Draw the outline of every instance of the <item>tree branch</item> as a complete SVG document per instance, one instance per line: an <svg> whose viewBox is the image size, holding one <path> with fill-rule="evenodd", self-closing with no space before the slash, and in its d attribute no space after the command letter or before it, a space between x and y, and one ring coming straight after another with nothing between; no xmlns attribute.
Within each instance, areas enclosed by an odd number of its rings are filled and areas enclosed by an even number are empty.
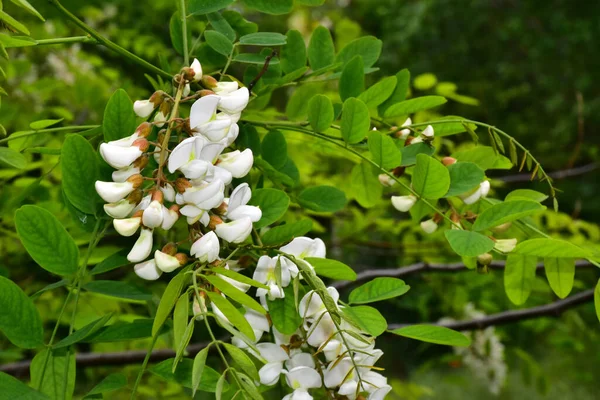
<svg viewBox="0 0 600 400"><path fill-rule="evenodd" d="M380 269L367 269L357 274L356 280L352 281L335 281L330 285L339 290L353 285L360 282L378 277L402 277L422 272L457 272L469 270L463 263L457 263L439 264L433 263L419 262L411 265L398 268ZM502 270L505 266L505 261L494 261L487 267L491 269ZM585 268L594 266L591 262L584 260L576 261L576 267L581 268ZM538 263L537 268L538 271L543 270L543 263Z"/></svg>
<svg viewBox="0 0 600 400"><path fill-rule="evenodd" d="M600 168L600 163L596 162L588 164L578 167L561 170L548 173L548 176L552 178L557 180L564 179L570 177L582 175L593 171ZM518 174L498 177L493 178L501 181L510 183L511 182L527 182L531 180L531 173L525 173L523 174Z"/></svg>
<svg viewBox="0 0 600 400"><path fill-rule="evenodd" d="M540 306L524 309L501 312L477 319L464 321L457 321L445 323L430 323L434 325L442 326L456 330L461 331L484 329L485 327L500 325L541 317L557 317L566 310L585 303L593 301L594 293L594 289L590 289L564 299L556 301L552 303ZM407 326L412 324L390 324L387 329L395 329Z"/></svg>

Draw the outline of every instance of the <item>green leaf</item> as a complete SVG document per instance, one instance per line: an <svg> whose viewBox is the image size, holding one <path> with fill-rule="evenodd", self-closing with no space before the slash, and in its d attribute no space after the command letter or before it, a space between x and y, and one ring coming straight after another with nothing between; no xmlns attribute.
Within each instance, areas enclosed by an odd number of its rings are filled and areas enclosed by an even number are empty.
<svg viewBox="0 0 600 400"><path fill-rule="evenodd" d="M43 330L40 316L32 301L15 283L4 277L0 276L0 307L3 311L0 314L0 329L13 345L22 348L34 348L43 344Z"/></svg>
<svg viewBox="0 0 600 400"><path fill-rule="evenodd" d="M385 111L384 116L386 118L396 118L436 107L445 103L446 103L446 99L441 96L422 96L424 97L419 97L397 103L391 106Z"/></svg>
<svg viewBox="0 0 600 400"><path fill-rule="evenodd" d="M542 238L536 238L520 242L513 251L514 253L539 257L548 258L586 258L590 256L588 251L569 242L560 239Z"/></svg>
<svg viewBox="0 0 600 400"><path fill-rule="evenodd" d="M0 372L0 386L2 389L2 393L3 399L9 400L10 399L37 400L48 400L49 398L45 395L35 390L13 377L3 372Z"/></svg>
<svg viewBox="0 0 600 400"><path fill-rule="evenodd" d="M265 309L255 300L251 297L234 286L216 275L206 275L205 279L227 296L240 304L248 307L262 314L266 315L267 313Z"/></svg>
<svg viewBox="0 0 600 400"><path fill-rule="evenodd" d="M313 129L318 132L323 132L329 129L335 118L333 106L331 101L326 95L318 94L310 99L308 106L308 119Z"/></svg>
<svg viewBox="0 0 600 400"><path fill-rule="evenodd" d="M33 387L39 388L40 392L47 395L52 399L71 399L75 388L76 369L75 352L68 352L66 348L54 350L48 349L44 349L33 358L30 367L31 383Z"/></svg>
<svg viewBox="0 0 600 400"><path fill-rule="evenodd" d="M218 11L228 6L234 2L234 0L189 0L188 8L188 12L193 15L202 15Z"/></svg>
<svg viewBox="0 0 600 400"><path fill-rule="evenodd" d="M231 10L224 10L221 14L227 21L230 25L236 32L240 36L241 36L258 31L258 25L255 23L247 21L239 12Z"/></svg>
<svg viewBox="0 0 600 400"><path fill-rule="evenodd" d="M41 14L26 0L11 0L11 2L24 9L41 20L41 21L45 21L45 20Z"/></svg>
<svg viewBox="0 0 600 400"><path fill-rule="evenodd" d="M170 358L159 363L149 368L150 372L168 381L178 383L178 384L187 388L192 388L193 370L193 360L186 358L182 359L174 373L172 371L172 366L175 358ZM200 383L197 390L214 393L216 391L217 381L219 380L220 374L212 368L206 365L202 370L202 374L200 378Z"/></svg>
<svg viewBox="0 0 600 400"><path fill-rule="evenodd" d="M106 315L77 330L54 345L53 348L56 349L66 347L84 340L85 339L107 324L114 314L110 313Z"/></svg>
<svg viewBox="0 0 600 400"><path fill-rule="evenodd" d="M207 18L214 30L224 35L230 42L234 42L236 38L236 32L229 23L221 14L217 12L207 14Z"/></svg>
<svg viewBox="0 0 600 400"><path fill-rule="evenodd" d="M308 209L319 212L335 212L344 208L347 202L346 197L344 192L332 186L321 185L321 186L310 187L305 189L299 194L298 199L299 204Z"/></svg>
<svg viewBox="0 0 600 400"><path fill-rule="evenodd" d="M547 278L551 288L558 297L562 299L569 295L573 287L575 268L575 260L571 258L558 258L546 257L544 260L544 266Z"/></svg>
<svg viewBox="0 0 600 400"><path fill-rule="evenodd" d="M356 272L351 268L345 264L339 261L331 259L321 258L309 257L304 260L313 266L317 275L337 280L345 280L352 281L356 280Z"/></svg>
<svg viewBox="0 0 600 400"><path fill-rule="evenodd" d="M293 0L279 0L275 1L271 0L243 0L243 3L249 7L257 10L264 13L278 15L289 13L292 9L293 5Z"/></svg>
<svg viewBox="0 0 600 400"><path fill-rule="evenodd" d="M312 228L312 220L305 218L297 222L288 223L274 227L270 229L262 235L261 239L263 243L263 245L268 246L280 244L283 244L290 241L296 237L302 236L309 232Z"/></svg>
<svg viewBox="0 0 600 400"><path fill-rule="evenodd" d="M99 172L96 154L95 150L87 140L79 135L68 135L63 143L61 162L63 179L62 183L65 195L76 208L85 213L92 215L96 213L96 206L99 199L95 189L95 183L99 176Z"/></svg>
<svg viewBox="0 0 600 400"><path fill-rule="evenodd" d="M176 356L173 362L172 369L172 373L177 369L178 365L181 360L192 337L195 325L195 320L191 319L182 333L178 340L177 345L176 352Z"/></svg>
<svg viewBox="0 0 600 400"><path fill-rule="evenodd" d="M40 120L33 122L31 122L29 126L33 130L39 130L44 129L57 124L63 121L64 117L59 119L50 119Z"/></svg>
<svg viewBox="0 0 600 400"><path fill-rule="evenodd" d="M353 58L344 66L339 82L339 91L342 102L349 98L358 96L365 90L364 73L364 67L362 57L358 55Z"/></svg>
<svg viewBox="0 0 600 400"><path fill-rule="evenodd" d="M385 169L392 169L401 165L402 159L402 153L396 146L392 138L377 131L373 131L368 133L368 147L374 162Z"/></svg>
<svg viewBox="0 0 600 400"><path fill-rule="evenodd" d="M254 157L261 155L261 146L260 137L256 129L253 125L247 124L240 124L240 132L238 137L236 141L236 145L242 150L248 148L252 150Z"/></svg>
<svg viewBox="0 0 600 400"><path fill-rule="evenodd" d="M260 393L256 384L256 380L251 378L247 375L236 370L233 370L232 373L236 375L241 383L243 389L244 397L249 396L251 400L264 400L263 396Z"/></svg>
<svg viewBox="0 0 600 400"><path fill-rule="evenodd" d="M309 70L309 66L304 66L287 74L283 76L277 81L276 80L276 85L285 85L289 83L293 82L300 78Z"/></svg>
<svg viewBox="0 0 600 400"><path fill-rule="evenodd" d="M414 85L417 90L423 91L432 89L438 82L437 78L434 74L426 73L416 76L414 80Z"/></svg>
<svg viewBox="0 0 600 400"><path fill-rule="evenodd" d="M261 149L262 158L275 168L279 170L284 166L288 159L287 150L287 145L285 137L279 130L272 130L267 133L263 139Z"/></svg>
<svg viewBox="0 0 600 400"><path fill-rule="evenodd" d="M79 251L74 241L53 214L46 210L36 206L26 205L17 210L15 217L15 221L17 232L25 248L34 261L47 271L59 275L67 275L75 273L77 270Z"/></svg>
<svg viewBox="0 0 600 400"><path fill-rule="evenodd" d="M354 166L351 173L351 183L352 193L357 202L363 207L368 208L372 207L381 201L381 197L383 192L383 188L374 174L371 165L364 162Z"/></svg>
<svg viewBox="0 0 600 400"><path fill-rule="evenodd" d="M21 23L5 12L1 9L0 10L0 21L2 21L7 25L20 32L26 34L24 35L30 36L30 33L26 26Z"/></svg>
<svg viewBox="0 0 600 400"><path fill-rule="evenodd" d="M445 327L430 325L413 325L395 329L389 332L397 335L414 339L426 342L444 345L463 347L469 346L471 342L470 339L461 333Z"/></svg>
<svg viewBox="0 0 600 400"><path fill-rule="evenodd" d="M83 286L84 289L90 292L121 299L125 299L137 301L150 301L153 295L145 289L126 282L105 280L97 280L89 282Z"/></svg>
<svg viewBox="0 0 600 400"><path fill-rule="evenodd" d="M234 326L242 333L252 340L255 340L255 336L253 330L251 326L245 318L236 307L235 307L225 298L218 294L214 292L205 292L213 303L214 303L225 316L233 326Z"/></svg>
<svg viewBox="0 0 600 400"><path fill-rule="evenodd" d="M462 230L451 229L446 231L445 230L445 235L452 249L461 257L475 257L490 251L494 248L494 241L480 233Z"/></svg>
<svg viewBox="0 0 600 400"><path fill-rule="evenodd" d="M510 221L518 220L522 218L544 210L547 208L536 202L527 200L516 200L512 201L495 204L483 211L477 218L472 229L476 231L480 231L494 227Z"/></svg>
<svg viewBox="0 0 600 400"><path fill-rule="evenodd" d="M433 155L436 148L426 143L420 142L422 143L412 144L402 148L401 150L402 156L402 161L401 166L409 166L415 164L417 159L417 155L422 154L429 156Z"/></svg>
<svg viewBox="0 0 600 400"><path fill-rule="evenodd" d="M493 169L511 169L512 165L511 161L505 157L496 153L492 147L486 146L478 146L474 148L454 153L452 157L462 162L472 162L476 164L484 170Z"/></svg>
<svg viewBox="0 0 600 400"><path fill-rule="evenodd" d="M476 188L485 178L485 172L474 163L466 162L458 162L453 164L452 164L447 167L450 175L450 186L448 191L444 197L450 197L462 194Z"/></svg>
<svg viewBox="0 0 600 400"><path fill-rule="evenodd" d="M254 227L257 229L270 225L280 219L286 212L288 208L290 200L287 194L280 190L269 188L262 189L253 190L251 201L247 204L261 207L262 217L258 222L254 223Z"/></svg>
<svg viewBox="0 0 600 400"><path fill-rule="evenodd" d="M410 86L410 73L407 69L403 69L395 75L397 82L393 92L389 98L381 104L378 108L379 115L384 115L386 110L392 105L400 102L405 100Z"/></svg>
<svg viewBox="0 0 600 400"><path fill-rule="evenodd" d="M277 170L267 162L261 158L254 158L254 166L262 172L265 178L267 178L277 185L283 185L289 187L293 187L296 185L297 181L284 172L286 167L289 167L289 158L284 166L281 170ZM263 217L264 215L264 209L263 211Z"/></svg>
<svg viewBox="0 0 600 400"><path fill-rule="evenodd" d="M209 345L197 353L195 357L193 362L192 375L192 385L193 395L194 397L197 390L198 390L206 363L208 352L210 345Z"/></svg>
<svg viewBox="0 0 600 400"><path fill-rule="evenodd" d="M511 253L507 258L504 273L504 284L506 293L511 302L516 305L520 305L524 304L529 296L535 280L535 276L537 260L536 257L525 256Z"/></svg>
<svg viewBox="0 0 600 400"><path fill-rule="evenodd" d="M105 259L94 267L90 272L93 275L104 273L126 265L131 264L131 262L127 259L127 255L131 249L123 249L113 254Z"/></svg>
<svg viewBox="0 0 600 400"><path fill-rule="evenodd" d="M133 110L133 104L128 95L123 89L119 89L113 93L107 104L104 113L103 124L104 139L106 142L120 139L131 135L134 131L136 127L135 114Z"/></svg>
<svg viewBox="0 0 600 400"><path fill-rule="evenodd" d="M308 55L309 63L313 71L315 71L329 66L333 64L335 60L335 51L333 41L329 29L323 26L319 26L313 31L308 48Z"/></svg>
<svg viewBox="0 0 600 400"><path fill-rule="evenodd" d="M596 314L599 321L600 321L600 278L594 290L594 299Z"/></svg>
<svg viewBox="0 0 600 400"><path fill-rule="evenodd" d="M243 371L256 381L260 380L256 367L251 359L244 351L233 345L228 343L223 343L223 345L235 363L240 367L240 371Z"/></svg>
<svg viewBox="0 0 600 400"><path fill-rule="evenodd" d="M280 53L281 65L283 72L287 74L305 67L307 62L307 52L305 43L301 33L297 30L289 30L286 35L286 44L281 49Z"/></svg>
<svg viewBox="0 0 600 400"><path fill-rule="evenodd" d="M0 165L4 165L8 167L20 169L24 169L27 165L27 161L25 157L19 152L13 149L6 147L0 147Z"/></svg>
<svg viewBox="0 0 600 400"><path fill-rule="evenodd" d="M105 378L85 395L84 399L92 396L110 392L123 388L127 386L127 378L124 374L120 373L112 373Z"/></svg>
<svg viewBox="0 0 600 400"><path fill-rule="evenodd" d="M394 76L390 77L386 77L360 94L358 98L364 102L369 108L375 108L382 104L387 99L392 95L396 86L397 82L397 78Z"/></svg>
<svg viewBox="0 0 600 400"><path fill-rule="evenodd" d="M427 199L437 199L441 198L447 193L450 186L450 175L448 169L437 160L424 154L418 154L416 157L416 166L413 172L412 181L413 188L418 195Z"/></svg>
<svg viewBox="0 0 600 400"><path fill-rule="evenodd" d="M254 64L262 66L264 65L267 57L259 53L240 53L234 57L233 61L237 62L250 64ZM269 66L277 65L280 63L279 59L276 57L271 58Z"/></svg>
<svg viewBox="0 0 600 400"><path fill-rule="evenodd" d="M226 56L230 55L233 49L233 43L226 36L219 32L215 30L208 30L204 32L204 36L208 45L214 50L218 53Z"/></svg>
<svg viewBox="0 0 600 400"><path fill-rule="evenodd" d="M378 277L360 286L352 291L349 296L349 304L365 304L389 299L400 296L406 293L410 288L403 280L389 277Z"/></svg>
<svg viewBox="0 0 600 400"><path fill-rule="evenodd" d="M184 51L183 46L183 25L180 12L176 11L170 19L169 27L171 42L175 50L182 56ZM188 42L190 42L191 36L188 35Z"/></svg>
<svg viewBox="0 0 600 400"><path fill-rule="evenodd" d="M212 267L211 271L217 274L223 275L227 277L235 280L239 282L253 286L259 288L267 289L269 287L253 279L234 271L221 267Z"/></svg>
<svg viewBox="0 0 600 400"><path fill-rule="evenodd" d="M298 121L305 120L308 114L308 105L311 98L317 94L319 89L322 86L315 84L306 84L296 88L295 88L286 106L286 114L290 120Z"/></svg>
<svg viewBox="0 0 600 400"><path fill-rule="evenodd" d="M356 306L352 307L343 307L343 315L352 323L371 335L377 337L387 330L387 322L378 310L370 306Z"/></svg>
<svg viewBox="0 0 600 400"><path fill-rule="evenodd" d="M137 319L130 323L128 322L117 322L109 326L106 326L84 339L84 342L94 343L115 342L147 338L152 336L152 331L153 319L147 318L145 319Z"/></svg>
<svg viewBox="0 0 600 400"><path fill-rule="evenodd" d="M188 325L189 309L190 300L189 302L189 294L185 291L179 298L175 305L173 313L173 347L179 354L178 349L182 347L185 348L188 344L181 345L182 340L184 337Z"/></svg>
<svg viewBox="0 0 600 400"><path fill-rule="evenodd" d="M173 278L171 280L167 286L162 296L156 313L152 330L152 335L154 336L158 333L162 326L168 318L180 295L189 275L185 273L187 269L183 269Z"/></svg>
<svg viewBox="0 0 600 400"><path fill-rule="evenodd" d="M354 40L346 45L339 53L336 58L336 61L345 64L349 62L357 55L361 56L363 60L365 69L371 67L376 63L381 53L382 47L382 41L372 36L366 36Z"/></svg>
<svg viewBox="0 0 600 400"><path fill-rule="evenodd" d="M469 124L462 122L445 122L441 123L437 121L443 121L447 119L454 120L463 118L455 116L443 116L445 117L433 119L432 121L436 121L437 123L431 125L435 128L435 137L443 137L465 132L469 130L475 131L477 129L477 125L469 123Z"/></svg>
<svg viewBox="0 0 600 400"><path fill-rule="evenodd" d="M536 191L528 189L518 189L512 191L505 196L505 201L524 200L528 200L537 202L541 202L545 201L548 197L546 194Z"/></svg>
<svg viewBox="0 0 600 400"><path fill-rule="evenodd" d="M368 134L370 126L370 119L368 107L360 100L353 98L348 98L343 104L341 124L341 133L344 140L350 144L355 144L363 140Z"/></svg>
<svg viewBox="0 0 600 400"><path fill-rule="evenodd" d="M280 46L286 44L286 36L279 33L273 32L258 32L245 35L240 38L239 43L243 45L273 46Z"/></svg>
<svg viewBox="0 0 600 400"><path fill-rule="evenodd" d="M292 286L289 286L284 289L285 297L267 301L270 316L273 324L277 330L283 334L290 335L294 334L303 321L296 307L294 291ZM298 297L301 298L302 297L299 293Z"/></svg>

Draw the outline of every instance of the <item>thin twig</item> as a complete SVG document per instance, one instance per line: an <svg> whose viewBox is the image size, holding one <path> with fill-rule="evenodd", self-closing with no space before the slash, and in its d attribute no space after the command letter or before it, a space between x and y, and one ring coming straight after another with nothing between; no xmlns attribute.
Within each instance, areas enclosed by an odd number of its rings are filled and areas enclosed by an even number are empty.
<svg viewBox="0 0 600 400"><path fill-rule="evenodd" d="M600 168L600 163L596 162L594 162L578 167L561 170L548 173L548 176L554 179L558 180L581 175L588 173ZM531 178L531 174L526 173L522 174L509 175L502 177L495 177L493 178L508 183L515 182L528 182Z"/></svg>
<svg viewBox="0 0 600 400"><path fill-rule="evenodd" d="M265 61L263 66L261 70L258 74L250 83L247 87L250 93L252 92L252 89L260 79L267 71L272 58L276 56L277 56L278 52L274 49L271 54L265 58Z"/></svg>

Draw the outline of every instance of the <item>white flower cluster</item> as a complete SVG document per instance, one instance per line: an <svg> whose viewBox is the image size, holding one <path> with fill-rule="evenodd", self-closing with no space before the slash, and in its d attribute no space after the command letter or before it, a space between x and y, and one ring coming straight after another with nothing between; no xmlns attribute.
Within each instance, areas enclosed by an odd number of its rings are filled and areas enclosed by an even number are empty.
<svg viewBox="0 0 600 400"><path fill-rule="evenodd" d="M470 347L454 347L454 352L461 357L464 364L471 370L473 374L486 383L489 390L493 395L498 395L505 383L507 371L507 366L504 359L504 347L495 331L494 327L489 327L484 329L470 332L463 332L466 336L470 338L472 343ZM464 318L469 319L480 319L487 315L481 311L476 309L472 303L466 303L464 311ZM446 318L442 321L449 322L454 320Z"/></svg>
<svg viewBox="0 0 600 400"><path fill-rule="evenodd" d="M148 100L134 102L134 110L139 117L147 118L159 107L153 123L143 122L130 137L101 144L100 153L103 159L116 170L112 175L112 182L96 181L96 191L107 203L103 208L112 219L115 230L123 236L131 236L140 230L139 237L127 257L130 262L137 263L134 268L137 275L146 280L157 280L163 272L170 272L189 262L186 254L177 253L177 246L171 243L154 252L154 258L148 260L152 253L154 229L170 230L181 216L185 216L189 225L200 224L211 231L203 235L199 229L194 230L195 240L190 255L208 263L217 260L220 247L219 238L232 243L241 243L251 234L252 223L259 220L262 214L260 208L247 205L251 197L251 189L244 183L233 189L227 198L233 178L242 178L249 172L253 164L252 150L223 152L235 141L239 132L238 121L249 100L249 92L246 87L238 88L237 82L217 82L213 79L203 79L201 64L195 59L188 72L184 95L189 94L189 82L209 82L210 90L192 104L189 121L189 137L182 140L172 150L160 148L165 132L159 132L159 141L149 154L150 144L148 140L153 125L160 127L166 123L173 100L163 92L157 92ZM153 178L143 176L150 154L154 154L158 167ZM144 181L153 181L153 186L143 187ZM166 178L163 168L171 174L171 181Z"/></svg>
<svg viewBox="0 0 600 400"><path fill-rule="evenodd" d="M375 348L374 339L343 319L338 328L320 296L314 291L308 291L298 304L298 311L303 323L293 335L282 334L275 326L271 327L267 317L246 307L245 317L253 330L256 340L252 340L241 334L232 340L233 344L246 350L266 363L259 371L260 383L269 386L277 384L282 374L293 392L285 396L284 400L312 400L309 390L324 387L350 399L356 399L358 393L368 393L368 400L382 400L391 389L386 378L371 369L384 352ZM266 285L269 289L258 289L256 295L268 311L268 300L285 298L284 290L296 277L300 278L298 266L288 258L282 255L275 257L261 256L252 279ZM298 260L303 260L308 257L324 258L326 251L323 241L299 236L278 250ZM203 298L194 300L194 312L200 319L207 308ZM211 302L212 311L223 324L230 324L227 317ZM334 287L326 289L340 311L344 309L338 303L339 294ZM275 342L258 343L266 333L272 333ZM246 293L250 286L231 281L239 289Z"/></svg>

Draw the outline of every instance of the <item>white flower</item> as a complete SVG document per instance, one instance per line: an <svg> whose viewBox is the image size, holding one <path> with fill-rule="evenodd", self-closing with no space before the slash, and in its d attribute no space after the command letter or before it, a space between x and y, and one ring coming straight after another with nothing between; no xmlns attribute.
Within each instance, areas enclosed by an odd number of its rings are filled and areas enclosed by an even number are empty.
<svg viewBox="0 0 600 400"><path fill-rule="evenodd" d="M95 181L95 188L100 197L108 203L114 203L118 202L132 192L135 188L133 183L127 181L125 182L111 182Z"/></svg>
<svg viewBox="0 0 600 400"><path fill-rule="evenodd" d="M231 82L218 82L216 86L212 89L215 93L220 94L220 95L230 93L238 89L239 86L237 82L233 81Z"/></svg>
<svg viewBox="0 0 600 400"><path fill-rule="evenodd" d="M169 202L174 202L176 193L172 185L168 183L167 183L159 188L160 190L163 194L165 200Z"/></svg>
<svg viewBox="0 0 600 400"><path fill-rule="evenodd" d="M378 177L379 181L383 186L387 187L391 187L395 185L396 183L396 181L386 174L379 174Z"/></svg>
<svg viewBox="0 0 600 400"><path fill-rule="evenodd" d="M150 116L150 115L153 111L155 107L153 103L148 100L138 100L136 101L135 101L133 106L135 114L139 117L142 118L146 118Z"/></svg>
<svg viewBox="0 0 600 400"><path fill-rule="evenodd" d="M231 243L243 243L250 234L252 230L252 220L248 217L244 217L244 218L226 223L222 223L216 226L215 231L218 236L223 239Z"/></svg>
<svg viewBox="0 0 600 400"><path fill-rule="evenodd" d="M132 176L140 173L140 168L130 165L128 167L114 171L111 176L113 181L116 182L125 182L128 178Z"/></svg>
<svg viewBox="0 0 600 400"><path fill-rule="evenodd" d="M157 267L162 271L168 273L173 271L181 266L179 260L173 256L158 250L155 250L155 259Z"/></svg>
<svg viewBox="0 0 600 400"><path fill-rule="evenodd" d="M142 219L143 225L151 229L161 226L163 219L163 210L164 206L157 200L153 200L147 208L143 212Z"/></svg>
<svg viewBox="0 0 600 400"><path fill-rule="evenodd" d="M402 139L405 139L410 135L411 131L410 129L403 129L399 131L401 140ZM412 123L412 121L410 117L401 125L403 127L407 127L411 125Z"/></svg>
<svg viewBox="0 0 600 400"><path fill-rule="evenodd" d="M298 237L294 239L288 244L281 247L279 250L285 253L292 255L297 258L303 259L309 257L321 258L325 258L326 254L326 250L324 242L320 239L311 239L307 237Z"/></svg>
<svg viewBox="0 0 600 400"><path fill-rule="evenodd" d="M248 88L244 87L229 93L220 94L219 96L218 109L229 114L234 114L241 113L248 103L249 99L249 93Z"/></svg>
<svg viewBox="0 0 600 400"><path fill-rule="evenodd" d="M434 128L431 126L433 125L428 125L421 133L424 137L429 138L433 138L434 136Z"/></svg>
<svg viewBox="0 0 600 400"><path fill-rule="evenodd" d="M165 124L166 119L167 119L165 115L162 111L158 111L155 115L154 120L153 120L158 128L162 128ZM158 145L156 150L161 150L159 149L158 149ZM157 155L159 154L155 154L155 158Z"/></svg>
<svg viewBox="0 0 600 400"><path fill-rule="evenodd" d="M325 312L315 319L316 322L312 323L313 319L304 319L304 327L308 333L307 339L307 343L314 347L318 347L319 346L331 338L337 333L337 329L329 313Z"/></svg>
<svg viewBox="0 0 600 400"><path fill-rule="evenodd" d="M162 208L163 216L163 220L161 226L162 229L167 230L171 229L178 219L179 218L179 214L175 210L169 209L167 209L163 204Z"/></svg>
<svg viewBox="0 0 600 400"><path fill-rule="evenodd" d="M132 248L126 258L131 262L140 262L146 259L150 254L152 249L153 241L153 234L152 230L146 229L142 229L139 237Z"/></svg>
<svg viewBox="0 0 600 400"><path fill-rule="evenodd" d="M231 126L233 122L230 116L224 113L220 113L215 116L217 117L207 122L196 127L195 130L201 134L209 140L213 142L217 142L221 140L226 137L229 132Z"/></svg>
<svg viewBox="0 0 600 400"><path fill-rule="evenodd" d="M486 197L490 189L490 183L486 180L481 183L478 187L465 195L460 196L464 203L469 205L475 203L481 198Z"/></svg>
<svg viewBox="0 0 600 400"><path fill-rule="evenodd" d="M142 150L136 146L125 147L108 143L102 143L99 150L102 157L110 166L116 169L122 169L127 167L143 154Z"/></svg>
<svg viewBox="0 0 600 400"><path fill-rule="evenodd" d="M392 204L398 211L405 212L409 211L412 206L417 202L417 198L413 195L408 195L406 196L392 196L391 199Z"/></svg>
<svg viewBox="0 0 600 400"><path fill-rule="evenodd" d="M192 130L203 124L212 120L215 115L216 109L219 102L219 96L213 95L209 95L201 98L194 102L191 108L190 115L190 127Z"/></svg>
<svg viewBox="0 0 600 400"><path fill-rule="evenodd" d="M500 239L496 240L495 247L496 250L506 253L513 251L517 244L517 239L515 238L511 238L513 239Z"/></svg>
<svg viewBox="0 0 600 400"><path fill-rule="evenodd" d="M327 361L332 361L338 358L346 350L345 346L341 340L333 339L327 342L321 349Z"/></svg>
<svg viewBox="0 0 600 400"><path fill-rule="evenodd" d="M207 174L211 174L213 170L213 161L223 149L220 144L207 144L205 139L201 137L192 137L184 140L174 148L169 157L167 166L170 173L174 173L178 169L189 179L199 179L204 178Z"/></svg>
<svg viewBox="0 0 600 400"><path fill-rule="evenodd" d="M184 87L183 91L182 93L183 97L187 97L189 94L191 90L190 85L188 82Z"/></svg>
<svg viewBox="0 0 600 400"><path fill-rule="evenodd" d="M195 72L194 79L196 81L197 81L201 80L203 73L202 67L199 61L195 58L190 66L193 70Z"/></svg>
<svg viewBox="0 0 600 400"><path fill-rule="evenodd" d="M220 206L224 199L224 188L225 186L223 182L219 180L215 180L209 183L207 182L201 184L198 186L194 186L186 189L182 196L184 201L187 203L192 204L198 208L204 210L208 210Z"/></svg>
<svg viewBox="0 0 600 400"><path fill-rule="evenodd" d="M247 183L242 183L236 187L229 198L226 216L228 219L235 220L245 217L249 217L254 222L260 221L262 213L259 207L253 206L248 206L247 204L251 197L251 190Z"/></svg>
<svg viewBox="0 0 600 400"><path fill-rule="evenodd" d="M113 219L113 225L116 231L122 236L128 237L133 235L137 231L141 224L141 217L131 217L133 218L121 219Z"/></svg>
<svg viewBox="0 0 600 400"><path fill-rule="evenodd" d="M350 357L345 357L341 360L332 361L324 372L324 383L327 388L335 388L339 386L346 381L353 380L355 373L353 363Z"/></svg>
<svg viewBox="0 0 600 400"><path fill-rule="evenodd" d="M122 199L117 202L104 204L103 207L107 215L111 216L112 218L121 219L126 218L133 211L137 204L131 203L126 199Z"/></svg>
<svg viewBox="0 0 600 400"><path fill-rule="evenodd" d="M220 248L218 237L217 238L216 234L212 231L206 234L199 239L195 241L191 247L190 254L198 259L201 263L210 263L218 259Z"/></svg>
<svg viewBox="0 0 600 400"><path fill-rule="evenodd" d="M436 231L438 227L438 225L433 219L429 219L421 222L420 225L424 232L428 234L430 234Z"/></svg>
<svg viewBox="0 0 600 400"><path fill-rule="evenodd" d="M283 398L286 399L312 399L312 396L308 395L307 389L320 388L322 385L322 380L320 374L314 369L307 366L300 366L290 370L286 375L287 383L295 392Z"/></svg>
<svg viewBox="0 0 600 400"><path fill-rule="evenodd" d="M158 269L156 263L154 259L141 263L134 265L134 272L141 278L147 280L157 280L162 274L162 270Z"/></svg>
<svg viewBox="0 0 600 400"><path fill-rule="evenodd" d="M217 166L226 170L231 173L234 178L239 178L243 177L248 174L253 164L253 152L249 149L245 149L242 153L238 150L229 153L223 154L218 158Z"/></svg>
<svg viewBox="0 0 600 400"><path fill-rule="evenodd" d="M392 390L391 386L386 384L371 392L367 398L367 400L384 400L387 394Z"/></svg>
<svg viewBox="0 0 600 400"><path fill-rule="evenodd" d="M313 400L313 397L304 389L299 388L295 390L290 394L287 395L282 398L282 400Z"/></svg>
<svg viewBox="0 0 600 400"><path fill-rule="evenodd" d="M270 300L277 298L284 298L284 293L281 289L290 285L291 277L288 260L283 257L273 257L273 258L263 255L259 259L253 275L253 279L270 287L269 290L262 288L257 289L257 296L262 297L268 295ZM278 263L279 264L280 278L276 277ZM279 280L281 287L277 284Z"/></svg>
<svg viewBox="0 0 600 400"><path fill-rule="evenodd" d="M305 319L311 319L316 318L326 311L326 308L321 297L318 293L313 290L311 290L301 299L298 310L301 317ZM333 301L337 304L339 297L339 292L333 287L328 287L327 290L328 294L332 297Z"/></svg>
<svg viewBox="0 0 600 400"><path fill-rule="evenodd" d="M260 354L267 362L259 371L260 383L269 386L276 384L279 379L279 377L283 370L283 363L290 358L282 347L274 343L261 343L256 346L259 350Z"/></svg>

